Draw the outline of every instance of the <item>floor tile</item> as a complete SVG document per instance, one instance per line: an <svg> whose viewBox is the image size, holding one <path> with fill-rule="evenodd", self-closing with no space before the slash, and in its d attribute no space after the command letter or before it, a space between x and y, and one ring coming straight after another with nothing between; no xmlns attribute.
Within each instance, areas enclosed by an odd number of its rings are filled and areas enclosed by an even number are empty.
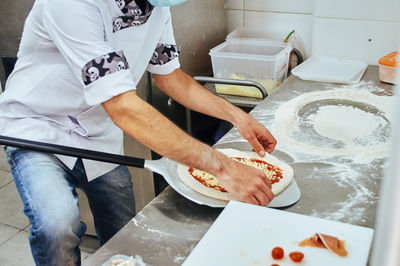
<svg viewBox="0 0 400 266"><path fill-rule="evenodd" d="M3 146L0 145L0 169L2 170L9 171L10 169L6 159L6 155L3 149Z"/></svg>
<svg viewBox="0 0 400 266"><path fill-rule="evenodd" d="M13 181L13 177L11 173L9 172L11 171L5 171L0 169L0 188L6 185L12 181Z"/></svg>
<svg viewBox="0 0 400 266"><path fill-rule="evenodd" d="M29 223L28 219L23 212L23 205L16 188L14 181L5 186L0 189L0 223L6 224L20 229L24 229Z"/></svg>
<svg viewBox="0 0 400 266"><path fill-rule="evenodd" d="M29 233L30 233L30 229L31 225L30 222L23 230Z"/></svg>
<svg viewBox="0 0 400 266"><path fill-rule="evenodd" d="M81 263L82 263L92 255L91 253L81 250Z"/></svg>
<svg viewBox="0 0 400 266"><path fill-rule="evenodd" d="M29 266L35 266L30 250L28 239L28 233L24 231L20 231L19 233L9 240L0 246L0 259L1 265L14 266L22 266L20 265Z"/></svg>
<svg viewBox="0 0 400 266"><path fill-rule="evenodd" d="M97 237L90 236L84 235L86 236L83 236L82 242L80 246L80 249L87 252L92 253L99 248L99 243Z"/></svg>
<svg viewBox="0 0 400 266"><path fill-rule="evenodd" d="M17 234L20 230L19 230L16 228L6 225L0 223L0 245L2 244Z"/></svg>
<svg viewBox="0 0 400 266"><path fill-rule="evenodd" d="M86 258L82 260L82 265L86 263L94 254L92 253L93 254L89 254Z"/></svg>

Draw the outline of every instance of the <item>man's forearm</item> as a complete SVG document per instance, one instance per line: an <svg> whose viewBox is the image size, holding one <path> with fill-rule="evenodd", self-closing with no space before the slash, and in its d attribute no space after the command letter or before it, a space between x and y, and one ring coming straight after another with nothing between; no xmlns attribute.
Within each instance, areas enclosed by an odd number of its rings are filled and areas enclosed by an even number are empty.
<svg viewBox="0 0 400 266"><path fill-rule="evenodd" d="M162 115L151 106L139 98L135 92L131 91L115 97L107 102L103 103L103 106L110 116L115 124L119 127L126 133L137 140L139 142L160 154L179 162L207 171L214 174L218 174L225 167L224 164L230 163L225 156L204 144L191 137Z"/></svg>
<svg viewBox="0 0 400 266"><path fill-rule="evenodd" d="M215 95L210 91L206 89L195 81L194 79L179 69L168 75L156 75L157 84L160 88L163 91L172 98L183 105L192 110L228 121L236 126L237 122L245 113L241 110L222 98Z"/></svg>

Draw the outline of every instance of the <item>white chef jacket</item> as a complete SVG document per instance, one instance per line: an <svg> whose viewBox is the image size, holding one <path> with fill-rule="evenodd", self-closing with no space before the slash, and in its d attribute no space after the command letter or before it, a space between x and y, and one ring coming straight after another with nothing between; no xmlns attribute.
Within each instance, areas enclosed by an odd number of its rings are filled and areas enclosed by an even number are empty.
<svg viewBox="0 0 400 266"><path fill-rule="evenodd" d="M147 1L137 2L130 0L36 0L26 21L18 54L18 59L14 70L7 81L5 92L0 95L0 134L8 136L118 154L123 154L123 135L121 130L113 124L101 104L115 96L130 90L134 90L145 70L158 74L168 74L180 67L178 59L179 49L175 44L169 7L153 7ZM89 181L114 169L117 165L88 160L83 160ZM58 156L72 170L77 158Z"/></svg>

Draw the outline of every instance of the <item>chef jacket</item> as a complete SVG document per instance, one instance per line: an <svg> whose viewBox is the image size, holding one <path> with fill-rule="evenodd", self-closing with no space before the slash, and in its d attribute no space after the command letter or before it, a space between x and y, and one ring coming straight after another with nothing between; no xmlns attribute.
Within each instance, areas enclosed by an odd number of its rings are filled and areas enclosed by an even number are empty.
<svg viewBox="0 0 400 266"><path fill-rule="evenodd" d="M15 137L123 155L123 132L115 126L101 104L119 94L135 89L145 70L158 74L168 74L180 67L178 59L179 50L174 39L169 7L154 7L146 1L121 0L36 0L26 21L19 49L17 62L14 70L7 81L5 92L0 95L0 134ZM89 181L114 169L117 165L89 160L83 160L87 175ZM77 158L56 155L72 170Z"/></svg>

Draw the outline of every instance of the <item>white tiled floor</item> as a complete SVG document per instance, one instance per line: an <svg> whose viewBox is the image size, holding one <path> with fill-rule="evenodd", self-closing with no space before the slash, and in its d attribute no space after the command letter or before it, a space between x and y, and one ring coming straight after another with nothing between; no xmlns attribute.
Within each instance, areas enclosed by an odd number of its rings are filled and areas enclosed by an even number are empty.
<svg viewBox="0 0 400 266"><path fill-rule="evenodd" d="M0 261L2 266L31 266L35 265L31 253L28 240L29 234L29 221L23 213L23 205L20 199L11 174L7 163L5 154L1 145L0 147ZM81 245L81 253L82 261L84 261L98 249L98 242L96 238L91 236L85 236Z"/></svg>

